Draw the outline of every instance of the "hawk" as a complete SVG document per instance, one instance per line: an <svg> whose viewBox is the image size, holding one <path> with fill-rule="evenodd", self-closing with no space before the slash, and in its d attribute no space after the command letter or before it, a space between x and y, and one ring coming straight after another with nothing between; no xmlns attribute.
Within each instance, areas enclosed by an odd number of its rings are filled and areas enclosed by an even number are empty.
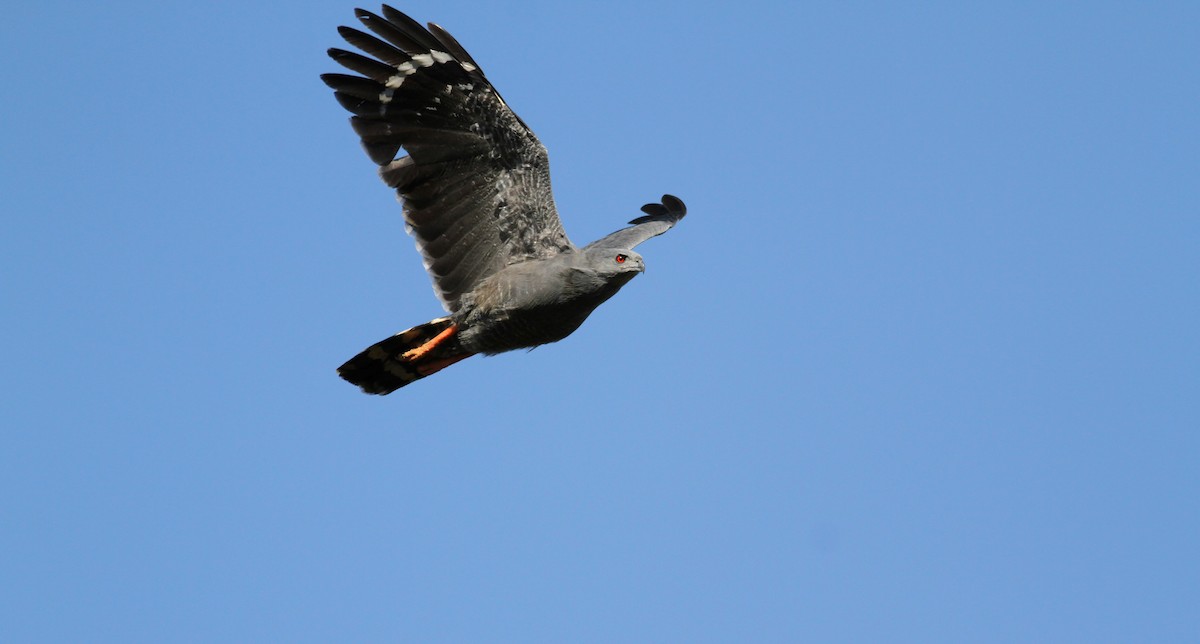
<svg viewBox="0 0 1200 644"><path fill-rule="evenodd" d="M592 312L645 268L642 256L633 250L637 245L672 228L687 212L682 200L670 195L640 208L646 214L631 221L630 225L580 248L567 238L553 201L546 148L489 83L478 63L447 31L432 22L426 27L386 4L379 15L358 8L355 14L370 33L340 26L339 35L366 55L332 47L328 56L355 74L330 73L320 76L351 116L350 123L385 184L398 191L407 232L412 235L447 315L400 332L365 349L338 368L338 374L367 393L384 395L475 354L488 355L555 342L574 332Z"/></svg>

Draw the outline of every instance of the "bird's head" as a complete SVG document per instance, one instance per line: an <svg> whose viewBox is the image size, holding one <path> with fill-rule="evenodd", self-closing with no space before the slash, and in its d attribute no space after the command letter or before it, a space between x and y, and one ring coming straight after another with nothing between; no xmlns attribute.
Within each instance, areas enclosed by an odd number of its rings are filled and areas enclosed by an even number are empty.
<svg viewBox="0 0 1200 644"><path fill-rule="evenodd" d="M637 274L645 271L645 265L642 256L631 249L609 248L597 248L588 250L589 264L598 274L606 279L622 278L626 281Z"/></svg>

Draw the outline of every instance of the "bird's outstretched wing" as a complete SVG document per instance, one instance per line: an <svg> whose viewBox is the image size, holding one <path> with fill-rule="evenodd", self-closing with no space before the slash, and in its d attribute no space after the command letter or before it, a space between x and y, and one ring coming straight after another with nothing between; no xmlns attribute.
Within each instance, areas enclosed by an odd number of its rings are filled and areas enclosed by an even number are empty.
<svg viewBox="0 0 1200 644"><path fill-rule="evenodd" d="M662 203L647 203L640 209L646 214L629 222L631 226L619 230L591 243L587 247L606 248L618 248L631 249L641 243L670 229L686 215L686 205L678 198L668 194L662 196Z"/></svg>
<svg viewBox="0 0 1200 644"><path fill-rule="evenodd" d="M512 263L552 255L571 248L552 199L547 152L535 135L508 106L487 80L478 64L448 32L431 22L428 29L386 4L380 16L358 8L355 15L375 36L344 26L338 32L351 44L373 57L338 49L329 49L330 58L359 75L325 74L321 79L333 89L340 104L354 114L350 121L370 158L380 165L380 176L402 196L406 228L415 238L438 295L448 312L457 311L460 298L487 276Z"/></svg>

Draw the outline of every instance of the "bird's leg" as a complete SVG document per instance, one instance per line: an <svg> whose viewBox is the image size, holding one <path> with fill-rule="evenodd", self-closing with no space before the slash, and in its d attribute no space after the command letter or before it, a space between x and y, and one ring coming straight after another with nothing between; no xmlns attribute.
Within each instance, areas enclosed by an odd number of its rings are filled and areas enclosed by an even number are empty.
<svg viewBox="0 0 1200 644"><path fill-rule="evenodd" d="M423 344L402 354L400 359L411 362L418 359L430 352L446 339L454 335L458 328L456 324L451 325Z"/></svg>

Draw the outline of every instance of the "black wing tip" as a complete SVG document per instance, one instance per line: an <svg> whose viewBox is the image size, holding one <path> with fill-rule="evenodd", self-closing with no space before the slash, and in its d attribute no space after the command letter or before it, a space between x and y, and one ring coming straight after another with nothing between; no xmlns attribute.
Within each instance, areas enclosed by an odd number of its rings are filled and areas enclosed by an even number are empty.
<svg viewBox="0 0 1200 644"><path fill-rule="evenodd" d="M350 43L390 65L399 64L408 60L399 58L436 51L450 55L452 59L466 67L475 67L466 71L481 74L478 64L454 37L438 24L430 22L423 25L407 14L398 10L387 4L383 4L379 15L361 7L354 10L357 18L365 27L379 38L350 27L343 26L338 28L339 34ZM396 49L395 61L388 58L375 48L391 54L387 49ZM331 50L330 56L338 59ZM364 47L364 43L374 46Z"/></svg>
<svg viewBox="0 0 1200 644"><path fill-rule="evenodd" d="M687 214L686 206L682 200L670 194L664 194L660 203L650 203L643 205L640 210L647 214L628 222L634 225L665 218L669 218L673 222L683 218Z"/></svg>
<svg viewBox="0 0 1200 644"><path fill-rule="evenodd" d="M335 61L340 61L344 59L361 56L362 55L339 47L331 47L326 50L328 56Z"/></svg>
<svg viewBox="0 0 1200 644"><path fill-rule="evenodd" d="M319 75L320 80L333 90L341 90L347 85L362 80L361 76L355 76L337 72L328 72Z"/></svg>
<svg viewBox="0 0 1200 644"><path fill-rule="evenodd" d="M669 212L678 213L681 217L686 215L686 206L682 200L675 196L670 194L664 194L662 197L662 202L667 208Z"/></svg>

